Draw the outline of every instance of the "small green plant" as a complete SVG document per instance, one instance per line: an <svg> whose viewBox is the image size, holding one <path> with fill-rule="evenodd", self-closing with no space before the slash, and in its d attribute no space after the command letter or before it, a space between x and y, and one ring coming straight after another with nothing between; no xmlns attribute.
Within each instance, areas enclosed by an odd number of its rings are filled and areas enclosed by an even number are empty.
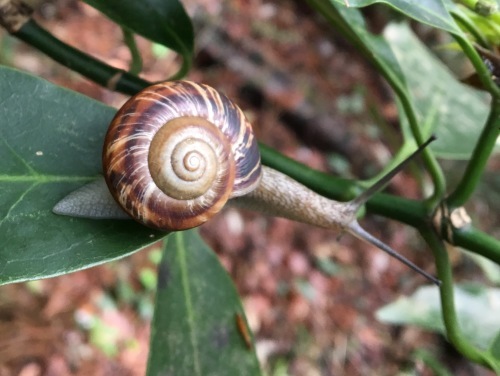
<svg viewBox="0 0 500 376"><path fill-rule="evenodd" d="M213 253L193 230L166 235L130 221L96 221L56 216L50 210L66 194L101 175L100 150L105 131L116 110L81 95L53 85L41 79L7 67L0 67L0 186L1 190L0 209L0 284L58 276L124 257L164 238L163 253L156 276L146 269L139 274L146 289L156 282L157 290L147 374L203 375L208 374L253 375L261 373L250 334L246 332L242 306L231 281ZM425 199L412 200L381 193L373 196L366 204L367 211L401 222L416 229L433 253L440 286L428 294L439 296L439 306L430 313L443 324L429 329L441 330L456 350L472 361L500 373L500 325L479 341L468 338L458 321L456 298L470 297L454 284L446 243L460 247L500 265L500 242L473 226L463 208L477 188L489 157L494 153L500 128L500 91L497 74L499 67L497 51L500 43L499 14L494 2L481 0L464 5L445 0L423 1L385 0L307 0L308 4L351 43L383 76L394 92L399 111L403 142L387 171L435 133L439 141L423 152L424 168L430 177L432 190ZM178 0L85 0L121 26L134 60L130 73L118 70L57 39L32 19L29 7L17 0L0 2L0 23L12 34L69 68L110 89L132 95L151 84L136 76L142 64L132 34L139 34L182 55L184 64L174 78L183 77L189 70L193 53L194 36L190 20ZM377 2L387 4L408 18L448 33L473 67L481 93L461 83L448 72L416 37L406 23L388 25L381 36L369 32L358 8ZM266 146L260 145L263 163L290 176L324 196L336 199L349 199L371 182L348 181L315 171L287 158ZM467 165L457 185L450 190L437 157L445 159L464 159ZM390 311L382 311L378 315L390 322ZM321 263L332 274L338 266Z"/></svg>

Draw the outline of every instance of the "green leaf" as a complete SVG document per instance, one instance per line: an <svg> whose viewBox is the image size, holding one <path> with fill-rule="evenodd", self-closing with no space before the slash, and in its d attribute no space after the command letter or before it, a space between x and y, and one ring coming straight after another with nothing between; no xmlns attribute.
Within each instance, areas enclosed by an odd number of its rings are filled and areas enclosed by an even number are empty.
<svg viewBox="0 0 500 376"><path fill-rule="evenodd" d="M413 34L407 24L394 24L387 27L383 36L374 35L367 31L363 18L358 9L341 6L336 2L325 3L320 0L310 0L313 6L342 31L347 38L375 64L395 90L400 99L409 97L419 123L422 128L421 133L425 139L435 132L439 139L430 146L439 157L454 159L465 159L469 158L485 123L489 109L486 95L460 83L439 60L431 54ZM397 162L416 146L402 107L400 107L402 129L405 136L405 142L393 164Z"/></svg>
<svg viewBox="0 0 500 376"><path fill-rule="evenodd" d="M255 352L248 347L236 324L236 317L241 317L244 321L243 310L237 292L229 276L218 260L216 256L205 244L195 230L174 233L166 240L162 261L159 267L155 310L151 332L150 350L147 375L174 375L178 376L215 375L257 375L261 374Z"/></svg>
<svg viewBox="0 0 500 376"><path fill-rule="evenodd" d="M404 75L400 67L397 59L386 40L382 36L370 33L367 29L365 21L361 14L357 9L340 7L336 7L336 10L356 36L369 51L367 58L375 60L386 73L388 75L392 76L399 84L404 86Z"/></svg>
<svg viewBox="0 0 500 376"><path fill-rule="evenodd" d="M498 331L489 349L491 354L498 360L500 360L500 331Z"/></svg>
<svg viewBox="0 0 500 376"><path fill-rule="evenodd" d="M86 97L56 86L37 78L9 68L0 67L0 158L0 238L2 242L0 249L0 284L54 276L85 268L123 257L160 239L163 234L146 228L132 221L88 220L54 215L50 210L58 201L72 191L85 183L94 179L101 173L101 150L105 132L115 110Z"/></svg>
<svg viewBox="0 0 500 376"><path fill-rule="evenodd" d="M497 303L500 299L500 289L474 285L470 286L463 285L455 287L454 292L455 305L459 322L465 337L471 342L482 349L487 349L493 341L500 327L500 307ZM414 325L444 334L444 325L442 320L438 286L425 286L420 288L411 297L402 297L377 311L376 315L377 319L383 322L400 325Z"/></svg>
<svg viewBox="0 0 500 376"><path fill-rule="evenodd" d="M497 284L495 285L500 285L500 265L478 254L461 249L462 251L476 263L482 271L487 279L492 283Z"/></svg>
<svg viewBox="0 0 500 376"><path fill-rule="evenodd" d="M446 6L449 1L435 0L347 0L350 7L362 7L378 3L382 3L388 5L406 15L422 23L427 24L440 29L454 33L459 33L460 31L453 19L448 12ZM329 0L339 4L346 5L346 0Z"/></svg>
<svg viewBox="0 0 500 376"><path fill-rule="evenodd" d="M427 137L434 133L439 139L430 146L439 157L451 159L465 159L469 158L477 141L488 116L489 107L486 95L459 82L450 72L447 67L434 56L429 51L412 32L407 24L390 24L383 33L397 59L400 68L403 72L407 87L413 101L421 125L424 129L422 133ZM404 127L408 124L403 122Z"/></svg>
<svg viewBox="0 0 500 376"><path fill-rule="evenodd" d="M321 8L319 9L327 19L341 28L358 49L365 52L365 56L375 64L395 90L398 96L395 103L400 104L399 97L410 97L410 95L405 75L396 56L387 40L382 36L373 34L368 31L364 20L359 10L352 8L348 8L330 4L330 7ZM399 110L402 121L402 129L405 141L395 157L373 181L376 181L396 166L417 147L405 115L404 108L399 105ZM429 131L427 136L431 136Z"/></svg>
<svg viewBox="0 0 500 376"><path fill-rule="evenodd" d="M183 64L182 73L186 73L189 69L194 47L194 33L191 21L184 9L181 3L177 0L143 0L139 1L133 0L84 0L85 2L99 10L112 20L122 26L155 42L163 45L177 52L183 56Z"/></svg>

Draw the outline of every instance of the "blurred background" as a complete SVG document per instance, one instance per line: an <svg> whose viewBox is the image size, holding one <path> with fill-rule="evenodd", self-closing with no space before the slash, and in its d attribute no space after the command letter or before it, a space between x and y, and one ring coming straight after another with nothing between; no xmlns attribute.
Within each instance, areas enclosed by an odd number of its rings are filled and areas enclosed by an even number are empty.
<svg viewBox="0 0 500 376"><path fill-rule="evenodd" d="M383 253L355 239L279 218L269 218L228 208L200 229L202 236L218 254L241 294L250 326L255 334L258 353L267 375L433 375L422 359L426 352L433 354L455 375L488 375L492 374L460 358L442 337L417 328L391 326L376 321L375 311L402 295L410 295L424 279ZM396 135L398 116L390 89L371 66L302 1L232 0L184 0L184 4L195 25L196 55L188 79L206 83L224 92L243 108L259 140L310 167L346 177L369 178L387 164L399 141ZM148 352L149 326L153 310L157 265L161 256L160 245L113 263L52 279L0 287L0 376L71 375L144 375ZM120 29L94 9L76 0L36 1L35 19L60 39L116 67L128 69L130 54ZM127 98L97 86L0 30L0 64L17 67L113 106L119 107ZM370 216L362 220L367 229L425 269L434 272L432 254L411 228ZM137 36L144 62L143 77L151 81L162 81L177 72L181 64L176 54ZM482 200L471 202L471 212L480 219L482 210L498 200L498 178L492 172L481 192ZM423 197L411 174L401 173L391 182L390 191L411 198ZM375 6L364 11L372 31L380 32L388 21L399 18L387 8ZM459 278L479 275L479 267L452 251ZM420 25L414 29L430 47L447 43L446 36ZM466 77L468 67L461 60L453 60L457 75ZM498 218L483 218L482 229L494 228ZM490 162L492 171L498 170L499 158ZM448 162L447 172L456 169L456 165ZM443 59L457 59L450 52Z"/></svg>

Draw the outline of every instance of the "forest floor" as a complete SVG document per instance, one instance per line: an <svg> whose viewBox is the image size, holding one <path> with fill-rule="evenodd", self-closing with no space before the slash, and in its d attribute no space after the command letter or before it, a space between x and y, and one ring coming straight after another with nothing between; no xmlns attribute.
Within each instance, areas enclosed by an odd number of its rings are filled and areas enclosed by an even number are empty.
<svg viewBox="0 0 500 376"><path fill-rule="evenodd" d="M268 375L434 375L417 355L422 348L433 354L456 375L491 375L488 371L472 365L455 353L442 337L414 327L396 327L376 321L375 311L403 295L409 295L425 282L421 277L385 254L347 235L338 240L338 234L282 219L228 209L200 229L202 235L220 257L240 292L250 325L255 334L261 361ZM196 50L194 66L187 78L209 84L224 92L244 109L260 141L313 168L342 176L366 178L372 176L386 164L397 147L397 136L390 137L378 127L381 118L387 130L397 135L397 110L390 90L373 69L317 15L304 4L289 1L239 0L224 2L213 0L184 2L195 22ZM148 277L156 268L152 260L159 252L154 247L116 262L56 278L1 287L0 292L0 376L71 375L144 375L148 354L149 327L154 299L154 285ZM42 2L35 16L39 22L61 39L115 66L127 69L130 56L119 28L85 3L69 0ZM120 106L127 97L106 90L73 73L4 33L0 33L1 63L12 65L116 107ZM432 254L414 231L396 223L369 216L363 222L366 228L426 270L434 273ZM164 80L176 72L181 63L176 55L138 37L144 60L143 78L153 81ZM390 184L390 192L418 199L422 194L410 173L400 173ZM368 14L374 30L381 27L389 15L379 7ZM458 266L462 260L458 255L454 261Z"/></svg>

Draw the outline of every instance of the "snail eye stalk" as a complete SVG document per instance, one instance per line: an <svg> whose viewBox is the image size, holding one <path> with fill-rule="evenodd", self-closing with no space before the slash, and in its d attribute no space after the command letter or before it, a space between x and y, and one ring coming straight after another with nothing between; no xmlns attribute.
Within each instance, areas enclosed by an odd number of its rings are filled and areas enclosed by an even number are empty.
<svg viewBox="0 0 500 376"><path fill-rule="evenodd" d="M345 230L354 236L371 244L395 258L426 278L430 281L439 286L441 281L420 268L390 247L378 239L362 228L355 218L346 226ZM437 138L433 135L426 142L421 145L409 156L356 198L346 204L351 206L354 213L372 197L376 193L383 189L388 184L391 179L419 155L428 145Z"/></svg>
<svg viewBox="0 0 500 376"><path fill-rule="evenodd" d="M88 218L115 219L129 216L144 225L162 231L179 231L199 226L216 214L228 203L274 216L282 217L335 231L345 230L383 250L436 283L437 280L362 229L356 220L356 212L372 195L382 189L390 180L399 171L435 138L430 139L408 158L358 197L350 202L338 202L322 196L280 172L261 165L258 145L251 126L240 109L223 94L206 85L187 81L170 81L150 86L128 100L117 113L111 123L105 138L103 152L103 171L106 182L101 181L90 184L71 194L54 208L54 213Z"/></svg>
<svg viewBox="0 0 500 376"><path fill-rule="evenodd" d="M360 239L373 245L401 262L410 268L423 276L430 281L440 287L441 281L425 271L403 256L397 252L389 246L378 239L362 228L357 221L352 221L346 229L347 232Z"/></svg>
<svg viewBox="0 0 500 376"><path fill-rule="evenodd" d="M428 140L421 145L411 154L374 184L349 203L358 209L363 205L376 193L380 191L391 181L393 177L397 174L418 156L419 156L426 147L431 143L436 140L436 136L432 135Z"/></svg>

